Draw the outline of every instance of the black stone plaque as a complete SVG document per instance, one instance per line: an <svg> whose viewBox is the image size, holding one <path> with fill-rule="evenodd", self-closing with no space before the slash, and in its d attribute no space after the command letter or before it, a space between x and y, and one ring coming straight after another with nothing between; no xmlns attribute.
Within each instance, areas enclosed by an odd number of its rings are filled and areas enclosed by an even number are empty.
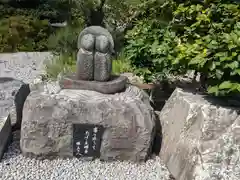
<svg viewBox="0 0 240 180"><path fill-rule="evenodd" d="M73 124L73 155L78 158L84 157L93 158L99 158L100 156L100 151L102 136L104 131L104 127L100 125L88 124Z"/></svg>

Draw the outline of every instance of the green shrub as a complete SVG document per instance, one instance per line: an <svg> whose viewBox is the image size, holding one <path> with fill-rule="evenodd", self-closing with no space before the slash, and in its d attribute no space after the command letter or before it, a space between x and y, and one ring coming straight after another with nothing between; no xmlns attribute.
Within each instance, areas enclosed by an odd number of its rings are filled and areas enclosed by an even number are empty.
<svg viewBox="0 0 240 180"><path fill-rule="evenodd" d="M71 55L67 54L62 54L58 56L55 56L52 60L52 61L46 63L46 74L49 79L56 79L59 74L60 73L75 72L76 70L76 55L74 54Z"/></svg>
<svg viewBox="0 0 240 180"><path fill-rule="evenodd" d="M39 19L46 19L50 21L51 23L68 20L72 19L72 8L76 8L77 9L75 1L63 0L58 1L54 0L8 0L8 2L2 3L0 0L0 13L1 11L0 18L4 17L22 15L27 15L25 16L31 15Z"/></svg>
<svg viewBox="0 0 240 180"><path fill-rule="evenodd" d="M54 52L58 54L62 54L61 53L70 55L77 52L77 42L78 36L82 29L82 27L77 28L67 27L66 27L55 32L54 34L50 35L48 42L48 49L50 49Z"/></svg>
<svg viewBox="0 0 240 180"><path fill-rule="evenodd" d="M172 5L167 7L172 7L173 17L167 27L160 27L158 22L150 17L137 23L133 30L129 31L126 37L128 44L126 48L127 54L133 64L137 66L147 67L150 70L152 78L166 77L167 73L176 74L184 73L188 70L194 70L200 73L206 77L203 85L207 87L208 92L215 95L230 95L240 92L240 55L240 10L240 5L229 1L193 1L184 1L180 4L167 2Z"/></svg>
<svg viewBox="0 0 240 180"><path fill-rule="evenodd" d="M77 60L76 53L72 53L71 55L68 53L64 54L60 54L60 56L56 56L52 61L47 63L46 66L46 73L48 78L52 79L56 79L59 73L63 72L64 73L71 72L75 72L76 70L76 62ZM118 75L125 72L134 72L134 70L131 66L129 62L125 59L122 53L120 53L120 55L116 58L118 59L113 60L112 69L112 73Z"/></svg>
<svg viewBox="0 0 240 180"><path fill-rule="evenodd" d="M136 68L139 75L142 74L146 82L149 82L161 79L164 79L170 70L171 63L163 56L167 56L170 51L173 51L174 46L173 42L175 38L174 33L167 32L168 24L172 15L171 11L174 5L171 1L164 2L156 0L150 0L152 1L145 2L140 6L142 10L141 15L134 25L133 29L129 30L125 36L126 44L125 49L125 53L127 57L130 61L132 66ZM163 51L159 51L160 47L165 49ZM164 39L167 40L163 43Z"/></svg>
<svg viewBox="0 0 240 180"><path fill-rule="evenodd" d="M129 72L133 72L134 70L130 63L126 58L122 52L121 52L116 59L112 61L112 73L116 75L118 75L122 73Z"/></svg>
<svg viewBox="0 0 240 180"><path fill-rule="evenodd" d="M35 19L34 17L28 16L11 16L11 17L0 19L0 52L5 52L26 51L42 51L47 50L47 41L49 34L53 32L52 28L49 25L48 21Z"/></svg>
<svg viewBox="0 0 240 180"><path fill-rule="evenodd" d="M240 76L239 72L240 66L240 22L239 24L240 16L240 5L227 1L210 1L210 3L206 2L201 4L189 5L189 3L184 4L180 4L174 13L174 18L172 22L172 30L175 31L179 39L179 43L175 49L176 56L172 64L179 66L184 64L184 68L195 70L205 75L206 79L205 83L208 88L208 92L217 95L228 95L238 93L240 92Z"/></svg>

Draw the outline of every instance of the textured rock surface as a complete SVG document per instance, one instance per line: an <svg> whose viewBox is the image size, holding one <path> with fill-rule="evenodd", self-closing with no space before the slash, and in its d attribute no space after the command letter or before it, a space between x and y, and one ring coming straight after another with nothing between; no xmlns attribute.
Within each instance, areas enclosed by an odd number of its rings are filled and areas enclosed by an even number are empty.
<svg viewBox="0 0 240 180"><path fill-rule="evenodd" d="M81 41L82 37L88 34L91 34L95 36L95 37L100 36L102 35L107 37L109 39L111 46L110 45L111 51L112 53L114 50L114 41L111 34L110 35L109 31L104 28L103 28L99 26L91 26L86 28L79 34L78 41L78 47L80 50L81 46Z"/></svg>
<svg viewBox="0 0 240 180"><path fill-rule="evenodd" d="M22 116L22 111L24 103L26 98L30 92L29 85L24 83L21 81L11 78L7 78L0 77L0 116L5 116L9 114L10 112L11 122L11 123L14 127L15 128L19 129L21 124Z"/></svg>
<svg viewBox="0 0 240 180"><path fill-rule="evenodd" d="M105 54L97 52L96 52L94 56L94 80L96 81L100 81L104 82L105 81L109 81L111 76L112 66L112 59L111 55L107 53Z"/></svg>
<svg viewBox="0 0 240 180"><path fill-rule="evenodd" d="M112 36L108 31L108 30L102 27L96 26L91 26L86 28L79 34L78 41L78 46L79 52L78 50L77 65L77 78L80 80L84 80L107 81L110 79L112 66L112 59L111 57L113 52L114 46L114 44Z"/></svg>
<svg viewBox="0 0 240 180"><path fill-rule="evenodd" d="M76 75L77 73L77 78L82 80L91 81L94 79L94 68L93 53L91 52L86 51L82 49L79 49L77 56L77 66L80 68L77 68Z"/></svg>
<svg viewBox="0 0 240 180"><path fill-rule="evenodd" d="M16 53L0 53L0 77L11 77L16 79L21 80L25 83L30 83L37 77L42 74L45 74L44 67L44 62L46 62L52 59L53 55L49 52L18 52Z"/></svg>
<svg viewBox="0 0 240 180"><path fill-rule="evenodd" d="M0 162L2 158L4 153L6 150L12 137L11 125L10 116L8 115L4 116L0 116Z"/></svg>
<svg viewBox="0 0 240 180"><path fill-rule="evenodd" d="M120 75L125 76L128 78L130 84L131 83L144 83L143 78L144 77L141 77L137 76L132 73L123 73Z"/></svg>
<svg viewBox="0 0 240 180"><path fill-rule="evenodd" d="M24 155L33 155L45 157L50 155L55 156L73 156L72 141L72 124L75 123L104 125L105 129L102 139L101 148L101 154L100 158L104 160L110 160L115 159L137 161L145 160L149 153L154 135L155 131L154 127L155 123L155 118L147 96L135 87L130 86L122 93L111 95L105 95L94 91L74 90L65 89L61 90L56 84L51 85L49 84L44 87L45 91L35 91L31 92L26 101L23 109L24 114L21 131L21 148Z"/></svg>
<svg viewBox="0 0 240 180"><path fill-rule="evenodd" d="M163 138L162 147L160 155L170 171L170 173L174 175L176 179L181 180L240 180L240 118L238 110L215 105L204 98L200 95L195 95L189 92L185 92L180 89L176 89L166 103L159 116L162 124Z"/></svg>

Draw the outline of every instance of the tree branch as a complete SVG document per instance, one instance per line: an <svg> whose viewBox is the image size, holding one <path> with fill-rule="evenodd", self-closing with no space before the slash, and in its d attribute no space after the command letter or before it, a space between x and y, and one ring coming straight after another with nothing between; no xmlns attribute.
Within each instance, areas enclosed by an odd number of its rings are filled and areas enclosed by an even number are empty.
<svg viewBox="0 0 240 180"><path fill-rule="evenodd" d="M100 6L99 6L98 10L101 11L102 11L103 7L105 4L106 0L101 0Z"/></svg>

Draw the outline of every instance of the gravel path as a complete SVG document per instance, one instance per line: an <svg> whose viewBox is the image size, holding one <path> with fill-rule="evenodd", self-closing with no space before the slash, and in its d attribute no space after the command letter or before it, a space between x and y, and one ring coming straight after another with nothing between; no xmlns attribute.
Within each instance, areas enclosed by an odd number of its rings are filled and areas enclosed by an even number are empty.
<svg viewBox="0 0 240 180"><path fill-rule="evenodd" d="M149 160L145 163L138 164L134 163L124 162L113 162L109 163L105 162L100 162L99 160L93 161L83 161L76 159L67 159L43 160L43 161L34 159L26 158L21 155L19 147L19 134L18 132L14 134L14 140L9 148L8 152L4 154L3 160L0 164L0 179L3 180L170 180L168 171L166 170L165 166L161 164L161 160L157 157L153 159Z"/></svg>
<svg viewBox="0 0 240 180"><path fill-rule="evenodd" d="M19 144L19 131L14 134L14 139L7 152L6 152L0 165L0 180L170 180L169 173L158 157L153 158L145 163L137 164L126 162L112 162L110 163L97 161L83 161L76 159L67 159L43 160L43 161L34 159L26 158L21 155ZM35 52L31 53L27 53L21 52L22 53L0 54L0 77L12 77L23 81L26 83L30 83L43 72L44 60L51 58L50 52L40 53Z"/></svg>

